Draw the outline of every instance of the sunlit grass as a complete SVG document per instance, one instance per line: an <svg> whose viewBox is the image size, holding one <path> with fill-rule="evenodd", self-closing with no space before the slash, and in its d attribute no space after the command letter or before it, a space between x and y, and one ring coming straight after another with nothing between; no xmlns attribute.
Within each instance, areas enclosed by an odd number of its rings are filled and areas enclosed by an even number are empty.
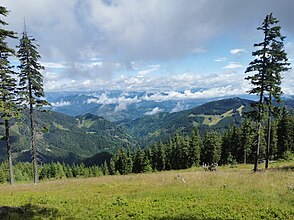
<svg viewBox="0 0 294 220"><path fill-rule="evenodd" d="M278 168L294 166L293 162L271 164L272 169L268 171L263 171L256 173L251 173L252 165L239 165L233 168L229 166L220 168L215 172L205 172L200 168L192 168L188 170L172 171L144 174L137 174L122 176L107 176L95 178L54 180L41 182L36 186L29 184L17 184L13 189L8 185L0 185L0 205L22 207L30 213L25 218L23 214L19 219L38 219L42 218L63 219L262 219L294 219L294 192L291 187L294 183L294 172Z"/></svg>
<svg viewBox="0 0 294 220"><path fill-rule="evenodd" d="M204 118L203 124L205 125L212 126L217 124L223 119L227 117L231 117L233 114L233 110L234 109L230 110L220 115L208 115L202 114L197 116L205 117Z"/></svg>

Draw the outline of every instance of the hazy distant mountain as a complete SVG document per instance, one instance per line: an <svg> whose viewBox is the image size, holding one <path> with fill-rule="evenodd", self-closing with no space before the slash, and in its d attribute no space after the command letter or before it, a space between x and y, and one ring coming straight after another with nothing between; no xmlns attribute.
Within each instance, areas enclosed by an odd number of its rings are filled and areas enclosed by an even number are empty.
<svg viewBox="0 0 294 220"><path fill-rule="evenodd" d="M51 110L74 116L90 113L96 115L101 116L110 121L134 120L149 115L153 115L161 112L172 113L190 109L210 101L219 100L216 98L200 99L194 95L189 91L150 92L134 92L112 91L100 91L96 92L81 93L77 92L55 93L48 93L47 98L52 104Z"/></svg>
<svg viewBox="0 0 294 220"><path fill-rule="evenodd" d="M284 103L281 104L286 106L286 108L290 109L294 109L294 99L287 99L289 100L285 100Z"/></svg>

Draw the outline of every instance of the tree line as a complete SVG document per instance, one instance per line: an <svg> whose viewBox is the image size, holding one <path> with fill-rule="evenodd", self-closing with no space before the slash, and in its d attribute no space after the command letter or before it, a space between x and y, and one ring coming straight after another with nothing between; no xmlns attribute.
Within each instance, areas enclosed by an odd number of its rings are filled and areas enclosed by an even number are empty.
<svg viewBox="0 0 294 220"><path fill-rule="evenodd" d="M16 33L12 31L3 29L9 24L0 18L0 123L4 125L5 135L0 138L6 142L7 153L10 184L14 185L14 178L12 156L12 146L10 138L10 133L11 121L20 117L23 110L25 109L29 109L30 124L31 153L32 152L34 175L34 183L37 184L38 180L38 150L35 141L36 132L35 123L35 117L34 113L35 109L40 109L44 106L50 104L45 100L45 96L43 88L43 77L41 72L44 68L39 61L41 57L38 51L38 46L35 41L35 39L28 34L24 23L24 29L19 40L19 43L15 49L9 47L7 41L9 39L17 39ZM6 17L10 12L4 7L0 5L0 17ZM16 66L11 64L10 60L16 57L20 63Z"/></svg>
<svg viewBox="0 0 294 220"><path fill-rule="evenodd" d="M257 138L256 128L256 123L249 120L245 119L240 126L233 125L224 132L208 132L201 136L196 128L192 131L190 135L185 136L178 134L174 135L168 142L164 143L160 142L142 149L139 145L136 149L126 148L121 148L111 157L110 161L105 161L100 165L85 166L83 163L79 164L68 164L57 162L53 162L40 165L38 171L39 180L87 177L96 177L106 175L124 175L132 173L138 173L185 169L200 166L203 164L210 164L217 163L221 165L235 165L238 163L253 163L255 159L256 142ZM271 125L272 145L270 148L270 160L286 159L291 159L294 148L294 114L289 112L284 109L280 117L275 119ZM32 168L32 163L24 162L14 164L13 169L16 181L30 181L34 179L34 174ZM0 163L0 183L10 182L8 163ZM260 159L266 159L266 128L261 132Z"/></svg>
<svg viewBox="0 0 294 220"><path fill-rule="evenodd" d="M143 149L140 146L133 150L127 149L120 149L111 159L108 168L110 174L120 173L118 174L138 173L156 171L186 169L195 166L217 163L223 165L242 163L253 163L255 159L256 142L258 134L256 132L256 123L245 118L240 127L233 125L228 129L222 133L216 132L206 132L202 138L195 127L190 135L184 136L177 134L166 143L161 142L152 146L147 147ZM284 110L279 119L275 119L271 126L272 138L269 156L270 160L287 159L294 151L294 115ZM266 129L264 129L261 136L260 155L260 162L266 158Z"/></svg>
<svg viewBox="0 0 294 220"><path fill-rule="evenodd" d="M63 163L57 162L53 162L41 165L38 170L39 174L39 180L54 179L74 178L83 177L96 177L105 175L109 174L107 165L103 164L102 166L97 166L95 165L87 167L83 164L73 164L71 165ZM26 162L19 162L21 163L16 163L13 167L15 178L16 181L23 182L32 181L34 178L34 174L32 169L32 163ZM8 170L8 165L4 162L0 164L0 183L5 183L10 181L9 174L6 170Z"/></svg>

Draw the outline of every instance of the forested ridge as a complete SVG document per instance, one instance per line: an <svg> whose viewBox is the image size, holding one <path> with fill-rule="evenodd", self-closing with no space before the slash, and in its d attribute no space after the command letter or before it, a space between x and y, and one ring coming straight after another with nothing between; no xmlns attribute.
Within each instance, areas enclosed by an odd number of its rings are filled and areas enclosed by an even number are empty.
<svg viewBox="0 0 294 220"><path fill-rule="evenodd" d="M70 163L79 161L79 158L86 158L105 150L112 152L119 146L131 145L135 145L133 138L125 131L120 127L98 116L87 114L82 116L74 117L68 116L60 113L52 112L41 112L37 111L35 114L37 118L36 123L36 127L38 132L36 142L39 148L39 152L42 156L42 162L63 161ZM21 118L12 123L11 130L12 142L15 146L13 150L15 160L20 161L30 161L30 155L28 151L29 137L29 120L27 112L24 112ZM5 143L3 139L0 143L2 153L0 159L4 161L5 155ZM3 131L1 127L0 131Z"/></svg>
<svg viewBox="0 0 294 220"><path fill-rule="evenodd" d="M253 163L254 159L256 134L254 124L247 119L245 119L240 126L232 125L228 129L221 132L210 131L201 136L196 128L193 129L190 135L182 135L178 133L170 138L170 140L164 143L162 142L143 148L139 146L135 147L120 148L114 155L107 154L103 154L99 157L76 164L69 164L62 162L57 162L45 163L40 165L39 174L40 179L47 179L81 177L92 177L106 175L123 175L133 173L138 173L185 169L198 166L214 164L235 166L241 163ZM284 111L280 118L273 121L272 128L273 139L270 154L270 161L283 160L289 160L293 159L294 143L294 114ZM32 180L33 176L31 168L31 163L15 163L14 170L17 181L27 181ZM3 162L0 167L0 182L3 183L9 181L9 177L7 171L7 163ZM260 163L264 162L266 151L266 131L264 130L262 138L262 142L260 156Z"/></svg>
<svg viewBox="0 0 294 220"><path fill-rule="evenodd" d="M236 98L216 101L199 106L190 110L173 113L160 113L156 115L148 116L134 121L113 123L106 120L101 117L90 114L74 117L51 111L47 112L35 111L36 119L36 128L38 133L36 141L39 147L39 152L43 158L43 162L58 161L63 161L68 163L77 162L82 159L104 151L112 153L121 148L134 147L139 144L143 148L149 145L160 141L165 142L174 134L179 133L186 135L190 134L193 128L197 127L201 135L210 130L222 131L228 128L230 124L240 125L243 119L241 115L250 109L249 103L253 101ZM15 161L25 161L30 160L29 152L27 152L29 141L29 120L28 113L24 112L21 118L13 121L11 125L11 132L12 142L15 146L13 149ZM0 143L3 151L2 160L5 158L5 142L3 139Z"/></svg>
<svg viewBox="0 0 294 220"><path fill-rule="evenodd" d="M240 126L244 120L243 115L251 109L250 105L253 101L236 98L231 99L226 99L207 103L186 111L174 113L159 113L158 115L148 116L133 122L134 126L118 123L113 123L106 120L101 117L90 114L74 117L54 112L36 112L37 119L36 124L38 133L37 142L43 163L47 163L53 161L58 161L68 163L77 163L82 161L86 158L102 152L106 151L112 154L121 148L125 148L129 147L133 149L138 145L144 148L150 145L160 142L166 143L174 135L178 133L184 136L191 134L193 128L197 127L201 136L204 136L206 132L211 131L222 133L232 125ZM14 156L16 161L30 161L30 155L28 151L29 137L29 121L28 114L24 112L21 118L12 123L11 132ZM2 153L0 158L5 161L5 142L0 140ZM289 110L293 107L286 105ZM104 161L99 160L99 164Z"/></svg>

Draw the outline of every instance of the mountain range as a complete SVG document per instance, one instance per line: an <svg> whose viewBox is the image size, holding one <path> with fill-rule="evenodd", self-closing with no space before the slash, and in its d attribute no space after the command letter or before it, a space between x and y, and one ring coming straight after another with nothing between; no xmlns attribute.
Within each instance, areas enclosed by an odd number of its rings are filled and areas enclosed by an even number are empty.
<svg viewBox="0 0 294 220"><path fill-rule="evenodd" d="M143 146L149 143L157 142L161 140L166 141L171 135L176 133L187 134L192 131L193 127L197 127L201 133L211 130L222 130L227 128L231 124L240 124L242 120L242 114L250 109L250 104L254 101L237 98L230 98L206 103L191 109L173 113L167 113L163 112L153 115L147 116L131 121L124 121L119 123L119 125L125 127Z"/></svg>
<svg viewBox="0 0 294 220"><path fill-rule="evenodd" d="M113 121L107 120L103 117L90 113L85 110L85 114L73 116L53 111L41 112L36 112L37 136L37 142L41 159L45 162L56 161L63 161L69 163L78 162L82 161L86 158L95 157L106 156L102 152L112 153L119 148L128 146L133 147L139 144L143 147L159 141L166 141L177 132L184 134L189 134L194 127L198 128L201 134L210 130L216 130L220 131L225 129L232 124L240 124L242 121L242 115L251 108L250 104L252 100L237 98L230 98L209 102L183 111L171 112L166 112L160 111L151 115L145 114L141 117L139 117ZM12 123L11 128L14 158L19 161L30 161L30 155L29 148L30 144L29 133L29 123L28 114L24 113L21 119ZM4 141L0 141L0 160L5 160L6 151ZM288 107L294 107L294 100L287 100L284 104ZM132 114L131 107L124 111L130 115ZM86 96L80 95L73 95L84 100ZM0 134L4 134L1 126ZM72 103L73 107L79 108ZM133 113L139 116L139 113Z"/></svg>
<svg viewBox="0 0 294 220"><path fill-rule="evenodd" d="M218 100L215 98L202 99L194 96L192 92L196 91L178 91L156 92L138 92L134 91L130 92L114 91L105 91L87 92L83 93L79 92L66 92L62 93L56 92L47 94L47 99L53 105L47 109L73 116L83 115L84 114L89 113L103 117L108 120L114 122L126 120L135 120L142 117L152 115L159 113L173 113L190 109L208 102ZM246 95L241 97L245 99L254 99L255 97ZM225 98L233 98L231 97L222 97Z"/></svg>

